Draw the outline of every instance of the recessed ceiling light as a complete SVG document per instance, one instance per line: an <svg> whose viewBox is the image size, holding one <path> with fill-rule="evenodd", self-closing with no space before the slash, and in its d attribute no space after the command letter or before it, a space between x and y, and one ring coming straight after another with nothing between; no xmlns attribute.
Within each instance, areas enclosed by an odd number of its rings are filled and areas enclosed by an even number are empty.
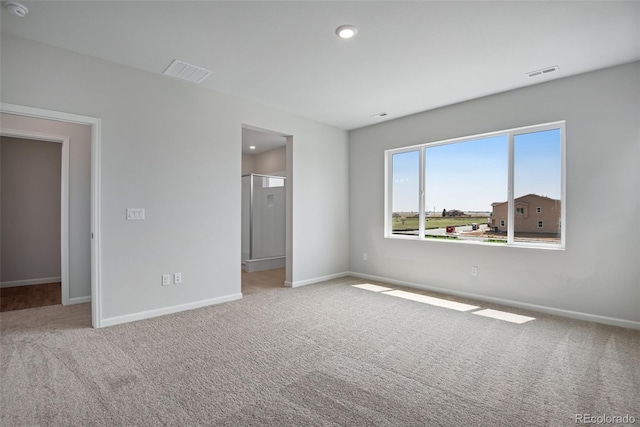
<svg viewBox="0 0 640 427"><path fill-rule="evenodd" d="M342 25L336 29L336 34L341 38L345 39L349 39L353 37L357 34L358 31L356 27L352 25Z"/></svg>
<svg viewBox="0 0 640 427"><path fill-rule="evenodd" d="M256 149L256 146L249 146L249 149L254 150Z"/></svg>
<svg viewBox="0 0 640 427"><path fill-rule="evenodd" d="M16 2L4 2L4 6L14 15L19 17L23 17L27 15L29 11L27 7L20 3Z"/></svg>

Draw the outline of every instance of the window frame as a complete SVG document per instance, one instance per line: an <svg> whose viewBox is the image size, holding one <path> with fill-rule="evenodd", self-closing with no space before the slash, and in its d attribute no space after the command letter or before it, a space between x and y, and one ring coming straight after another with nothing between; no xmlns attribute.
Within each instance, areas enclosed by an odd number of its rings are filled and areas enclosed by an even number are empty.
<svg viewBox="0 0 640 427"><path fill-rule="evenodd" d="M552 122L472 135L390 149L384 151L384 177L385 181L384 194L384 237L394 239L417 240L441 243L455 243L472 244L499 247L524 247L541 249L564 250L566 245L566 120ZM506 135L508 139L507 150L508 161L507 176L507 239L506 244L495 245L495 243L466 240L432 239L425 238L425 220L426 210L425 203L426 149L432 147L465 142L493 137ZM560 240L560 244L516 241L514 237L514 232L516 212L514 198L514 152L515 140L516 136L559 129L560 133L560 145L561 189ZM419 151L419 190L418 194L419 202L419 228L417 236L392 234L393 196L393 155L413 151Z"/></svg>

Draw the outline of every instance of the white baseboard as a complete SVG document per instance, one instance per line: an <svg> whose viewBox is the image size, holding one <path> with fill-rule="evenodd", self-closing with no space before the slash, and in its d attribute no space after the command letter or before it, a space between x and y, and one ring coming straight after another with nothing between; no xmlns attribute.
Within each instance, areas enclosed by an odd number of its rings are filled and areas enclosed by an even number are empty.
<svg viewBox="0 0 640 427"><path fill-rule="evenodd" d="M167 307L120 316L102 319L100 323L100 327L106 327L160 316L189 310L241 299L243 294L238 293L221 297L189 303Z"/></svg>
<svg viewBox="0 0 640 427"><path fill-rule="evenodd" d="M61 277L51 277L47 278L40 278L24 280L0 282L0 288L6 288L22 286L28 286L32 285L53 283L62 282Z"/></svg>
<svg viewBox="0 0 640 427"><path fill-rule="evenodd" d="M527 303L505 299L458 291L415 283L411 282L355 272L349 272L349 275L360 278L425 290L467 298L482 301L544 313L581 320L634 329L640 329L640 322L586 313Z"/></svg>
<svg viewBox="0 0 640 427"><path fill-rule="evenodd" d="M279 268L284 268L286 263L286 257L274 257L272 258L261 259L253 260L246 260L243 266L243 270L249 273Z"/></svg>
<svg viewBox="0 0 640 427"><path fill-rule="evenodd" d="M91 296L87 296L83 297L69 298L69 305L85 303L87 303L91 302Z"/></svg>
<svg viewBox="0 0 640 427"><path fill-rule="evenodd" d="M347 276L351 274L350 272L343 272L334 274L304 280L291 282L285 280L285 286L289 287L293 287L293 288L307 285L321 282Z"/></svg>

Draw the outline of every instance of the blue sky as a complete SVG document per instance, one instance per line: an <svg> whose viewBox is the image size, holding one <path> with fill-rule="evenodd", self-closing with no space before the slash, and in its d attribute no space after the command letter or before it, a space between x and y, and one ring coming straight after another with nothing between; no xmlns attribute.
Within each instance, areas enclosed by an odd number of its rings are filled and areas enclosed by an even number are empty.
<svg viewBox="0 0 640 427"><path fill-rule="evenodd" d="M556 199L561 199L561 161L560 130L552 130L516 136L514 140L514 193L516 197L532 193Z"/></svg>
<svg viewBox="0 0 640 427"><path fill-rule="evenodd" d="M465 211L491 211L491 203L507 201L507 170L508 166L507 151L508 137L505 135L459 143L428 147L426 155L426 208L428 212L457 209ZM516 197L532 193L560 199L561 170L560 135L559 129L516 136L514 140L514 155L515 173L514 180ZM419 151L393 155L393 177L394 181L393 204L393 212L418 211L419 167Z"/></svg>

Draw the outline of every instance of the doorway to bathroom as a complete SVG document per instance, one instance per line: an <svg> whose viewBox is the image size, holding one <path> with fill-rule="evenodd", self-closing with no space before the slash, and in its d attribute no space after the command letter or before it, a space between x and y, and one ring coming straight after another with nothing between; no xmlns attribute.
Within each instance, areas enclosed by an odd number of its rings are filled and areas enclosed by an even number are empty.
<svg viewBox="0 0 640 427"><path fill-rule="evenodd" d="M241 254L242 276L242 294L248 295L284 287L286 279L287 253L287 177L288 173L287 162L287 136L269 131L242 126L242 247Z"/></svg>

